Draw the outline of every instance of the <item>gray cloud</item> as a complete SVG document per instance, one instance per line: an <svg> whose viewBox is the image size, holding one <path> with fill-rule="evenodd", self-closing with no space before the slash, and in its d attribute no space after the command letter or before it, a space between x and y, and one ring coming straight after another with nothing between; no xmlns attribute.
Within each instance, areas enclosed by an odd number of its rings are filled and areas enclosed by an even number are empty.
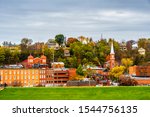
<svg viewBox="0 0 150 117"><path fill-rule="evenodd" d="M150 21L150 2L147 0L91 0L76 0L0 0L0 40L6 39L9 40L15 39L17 41L24 37L29 37L36 41L40 41L41 39L45 41L49 38L53 38L56 34L61 33L65 34L67 36L78 36L83 35L93 37L96 41L100 36L102 32L105 36L107 38L111 37L119 39L134 39L138 38L142 36L148 37L150 28L149 29Z"/></svg>

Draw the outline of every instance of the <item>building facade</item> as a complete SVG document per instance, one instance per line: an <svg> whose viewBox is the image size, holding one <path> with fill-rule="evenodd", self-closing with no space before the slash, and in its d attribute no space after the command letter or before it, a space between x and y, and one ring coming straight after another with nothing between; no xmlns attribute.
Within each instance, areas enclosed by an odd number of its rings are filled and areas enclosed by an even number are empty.
<svg viewBox="0 0 150 117"><path fill-rule="evenodd" d="M46 58L47 60L46 56L42 55L43 56L39 57L34 58L32 55L28 56L27 65L30 69L31 68L33 67L33 65L37 64L42 65L46 65Z"/></svg>
<svg viewBox="0 0 150 117"><path fill-rule="evenodd" d="M129 68L129 73L131 76L144 77L150 77L150 66L132 66L130 67Z"/></svg>
<svg viewBox="0 0 150 117"><path fill-rule="evenodd" d="M141 49L138 49L139 54L141 55L145 55L145 51L147 51L143 48L139 48Z"/></svg>
<svg viewBox="0 0 150 117"><path fill-rule="evenodd" d="M62 69L64 70L58 69L52 69L46 68L48 69L0 69L0 84L7 84L9 86L19 86L26 87L43 86L49 86L54 85L59 86L57 85L62 85L66 84L68 80L75 76L76 76L76 69Z"/></svg>
<svg viewBox="0 0 150 117"><path fill-rule="evenodd" d="M9 86L26 86L24 87L28 86L29 87L34 86L38 86L40 82L40 73L38 69L0 69L0 77L1 81L0 79L1 84L5 84L5 83Z"/></svg>

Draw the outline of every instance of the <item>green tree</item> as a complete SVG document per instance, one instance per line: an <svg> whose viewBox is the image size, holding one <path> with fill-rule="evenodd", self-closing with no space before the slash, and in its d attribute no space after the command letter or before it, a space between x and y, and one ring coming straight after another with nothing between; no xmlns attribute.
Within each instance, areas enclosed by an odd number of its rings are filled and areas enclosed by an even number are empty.
<svg viewBox="0 0 150 117"><path fill-rule="evenodd" d="M141 47L145 49L146 49L149 42L148 39L144 38L140 38L138 41L138 47L141 48Z"/></svg>
<svg viewBox="0 0 150 117"><path fill-rule="evenodd" d="M76 72L78 75L84 76L84 73L82 65L80 64L77 69Z"/></svg>
<svg viewBox="0 0 150 117"><path fill-rule="evenodd" d="M77 58L75 56L67 58L69 65L70 68L77 68Z"/></svg>
<svg viewBox="0 0 150 117"><path fill-rule="evenodd" d="M5 54L4 49L0 47L0 65L3 65L5 60Z"/></svg>
<svg viewBox="0 0 150 117"><path fill-rule="evenodd" d="M85 53L83 48L83 44L80 42L75 42L71 44L70 47L71 54L74 56L76 56L78 63L78 65L82 63L81 62L83 58L84 53Z"/></svg>
<svg viewBox="0 0 150 117"><path fill-rule="evenodd" d="M55 36L55 41L61 46L63 43L65 38L63 34L59 34Z"/></svg>
<svg viewBox="0 0 150 117"><path fill-rule="evenodd" d="M47 58L47 65L48 63L50 67L50 62L53 62L53 54L55 54L55 52L54 48L48 48L48 46L46 44L43 49L43 53Z"/></svg>
<svg viewBox="0 0 150 117"><path fill-rule="evenodd" d="M10 64L11 63L11 59L9 58L11 58L11 54L12 54L10 50L11 49L5 48L4 51L5 55L5 59L4 64Z"/></svg>

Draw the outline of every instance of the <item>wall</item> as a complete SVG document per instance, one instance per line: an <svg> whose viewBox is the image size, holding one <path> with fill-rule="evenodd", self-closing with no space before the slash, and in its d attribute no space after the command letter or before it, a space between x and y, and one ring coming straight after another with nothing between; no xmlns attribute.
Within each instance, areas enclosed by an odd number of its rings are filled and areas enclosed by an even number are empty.
<svg viewBox="0 0 150 117"><path fill-rule="evenodd" d="M129 74L132 75L141 77L142 76L150 76L150 66L133 66L129 67Z"/></svg>
<svg viewBox="0 0 150 117"><path fill-rule="evenodd" d="M6 83L9 86L33 86L39 85L39 80L40 82L39 77L40 77L39 74L39 70L37 69L0 69L1 83L2 84Z"/></svg>

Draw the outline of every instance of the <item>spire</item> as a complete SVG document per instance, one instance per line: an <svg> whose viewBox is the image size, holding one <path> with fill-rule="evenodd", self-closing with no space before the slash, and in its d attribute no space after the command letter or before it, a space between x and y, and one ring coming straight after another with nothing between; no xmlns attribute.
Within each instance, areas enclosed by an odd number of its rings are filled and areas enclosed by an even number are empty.
<svg viewBox="0 0 150 117"><path fill-rule="evenodd" d="M115 54L114 51L113 41L112 43L111 41L111 50L110 54Z"/></svg>

